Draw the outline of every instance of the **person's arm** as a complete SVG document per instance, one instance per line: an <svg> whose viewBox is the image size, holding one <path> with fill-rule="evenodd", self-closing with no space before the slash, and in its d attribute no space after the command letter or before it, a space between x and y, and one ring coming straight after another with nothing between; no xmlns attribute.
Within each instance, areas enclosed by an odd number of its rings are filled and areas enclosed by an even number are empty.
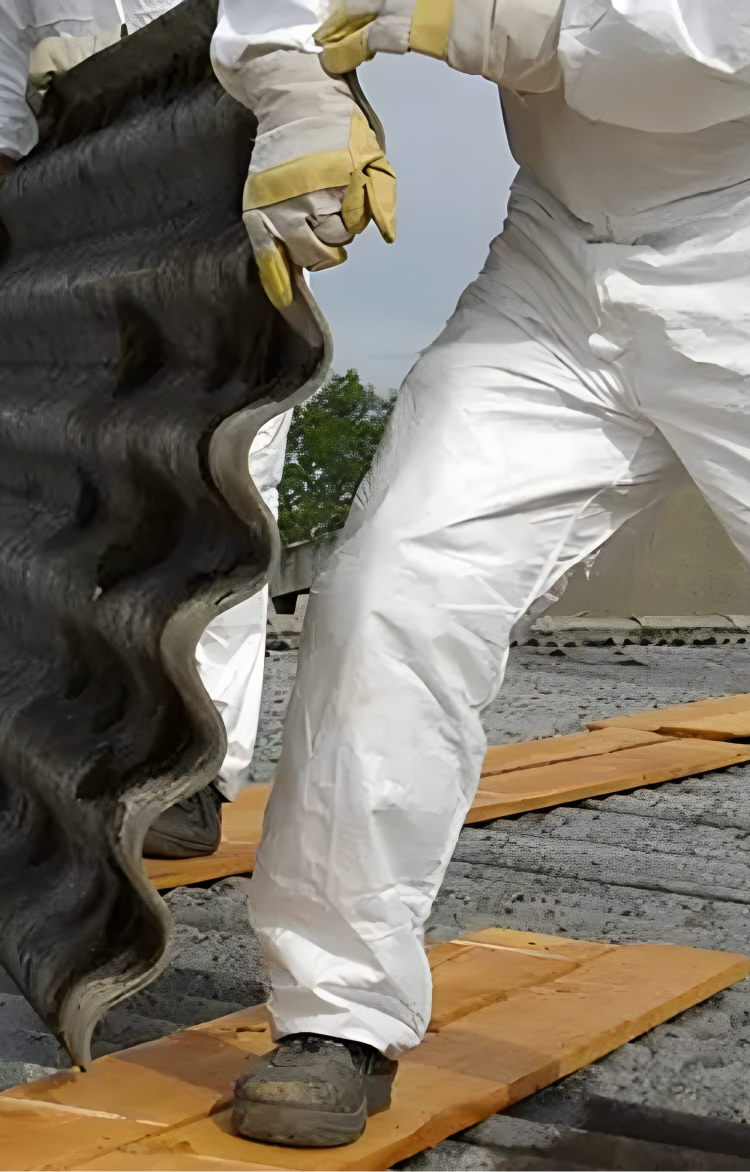
<svg viewBox="0 0 750 1172"><path fill-rule="evenodd" d="M31 151L38 141L38 130L35 117L26 101L30 54L34 43L34 37L31 31L20 23L4 5L0 3L0 177L14 164Z"/></svg>
<svg viewBox="0 0 750 1172"><path fill-rule="evenodd" d="M325 71L313 36L323 17L324 0L222 0L212 46L212 62L217 76L226 90L257 115L258 129L243 200L244 220L252 242L264 286L274 304L281 309L291 301L292 291L287 259L312 271L330 267L346 259L345 245L374 218L386 241L395 237L395 178L374 132L353 97L345 78Z"/></svg>
<svg viewBox="0 0 750 1172"><path fill-rule="evenodd" d="M400 54L411 51L441 59L458 71L482 76L495 83L518 92L541 92L554 88L561 80L557 49L565 0L339 0L316 34L316 41L323 48L322 60L326 69L342 72L353 69L379 51Z"/></svg>

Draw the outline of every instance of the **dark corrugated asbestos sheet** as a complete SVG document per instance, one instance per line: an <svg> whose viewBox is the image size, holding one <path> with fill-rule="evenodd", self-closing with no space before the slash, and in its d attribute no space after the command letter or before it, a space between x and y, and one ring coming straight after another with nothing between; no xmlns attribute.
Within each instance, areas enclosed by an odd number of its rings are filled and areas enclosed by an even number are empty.
<svg viewBox="0 0 750 1172"><path fill-rule="evenodd" d="M207 51L217 6L210 0L191 1L73 70L48 93L42 113L40 146L0 187L4 239L0 275L0 960L77 1062L87 1061L90 1031L105 1007L155 976L169 936L170 916L141 871L140 847L145 829L159 811L212 779L223 757L223 728L198 681L193 653L200 632L213 615L251 594L265 579L278 537L246 476L248 446L258 425L312 390L327 361L327 344L302 291L287 321L274 312L261 291L240 217L241 191L251 149L254 118L222 91L211 72Z"/></svg>

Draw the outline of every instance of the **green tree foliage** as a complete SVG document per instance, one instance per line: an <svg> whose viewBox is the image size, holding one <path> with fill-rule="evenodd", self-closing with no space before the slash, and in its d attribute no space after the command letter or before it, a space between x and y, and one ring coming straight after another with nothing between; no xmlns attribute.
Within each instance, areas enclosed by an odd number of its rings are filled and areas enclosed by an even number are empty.
<svg viewBox="0 0 750 1172"><path fill-rule="evenodd" d="M363 384L356 370L351 368L343 375L333 374L318 393L295 411L289 434L285 469L279 488L279 527L285 544L322 536L339 528L343 525L359 484L369 467L395 400L395 391L387 400L378 396L370 384Z"/></svg>

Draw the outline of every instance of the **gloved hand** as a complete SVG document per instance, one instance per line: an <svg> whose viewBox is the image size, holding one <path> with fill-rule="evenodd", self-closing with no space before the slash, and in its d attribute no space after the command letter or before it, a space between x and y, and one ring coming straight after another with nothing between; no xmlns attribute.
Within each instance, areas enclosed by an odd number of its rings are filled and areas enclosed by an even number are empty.
<svg viewBox="0 0 750 1172"><path fill-rule="evenodd" d="M279 309L285 308L292 300L290 263L316 272L341 264L348 257L343 245L351 242L355 236L345 226L341 211L347 188L339 187L309 193L256 209L244 211L243 218L253 249L262 285L273 305Z"/></svg>
<svg viewBox="0 0 750 1172"><path fill-rule="evenodd" d="M231 27L230 6L226 6L212 43L212 61L215 73L226 90L254 112L258 126L248 175L243 194L243 218L254 248L263 284L274 305L283 310L292 300L291 264L317 270L341 263L347 258L344 246L373 219L387 243L395 239L395 178L376 131L377 121L354 81L324 70L318 52L283 47L255 55L258 46L249 46L243 33ZM274 43L285 44L280 30L273 34Z"/></svg>
<svg viewBox="0 0 750 1172"><path fill-rule="evenodd" d="M396 232L396 209L395 176L364 116L356 109L352 116L348 143L351 171L349 184L314 191L255 207L245 208L243 218L255 255L262 284L273 305L280 310L290 305L293 296L290 262L311 271L320 271L343 263L347 257L345 248L373 219L386 242L394 242Z"/></svg>

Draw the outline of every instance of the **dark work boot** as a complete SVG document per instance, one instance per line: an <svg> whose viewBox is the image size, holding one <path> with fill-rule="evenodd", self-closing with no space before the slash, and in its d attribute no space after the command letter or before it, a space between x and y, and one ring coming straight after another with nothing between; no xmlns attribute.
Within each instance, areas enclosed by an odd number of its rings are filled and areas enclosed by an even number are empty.
<svg viewBox="0 0 750 1172"><path fill-rule="evenodd" d="M182 800L165 810L151 825L144 841L143 854L150 857L173 859L199 857L213 854L218 848L221 838L222 821L221 814L221 796L212 783L190 797Z"/></svg>
<svg viewBox="0 0 750 1172"><path fill-rule="evenodd" d="M317 1034L302 1033L285 1037L274 1051L264 1058L247 1074L238 1079L235 1085L233 1125L244 1137L267 1142L301 1147L328 1147L351 1143L364 1132L367 1116L390 1105L390 1090L398 1065L370 1045Z"/></svg>

